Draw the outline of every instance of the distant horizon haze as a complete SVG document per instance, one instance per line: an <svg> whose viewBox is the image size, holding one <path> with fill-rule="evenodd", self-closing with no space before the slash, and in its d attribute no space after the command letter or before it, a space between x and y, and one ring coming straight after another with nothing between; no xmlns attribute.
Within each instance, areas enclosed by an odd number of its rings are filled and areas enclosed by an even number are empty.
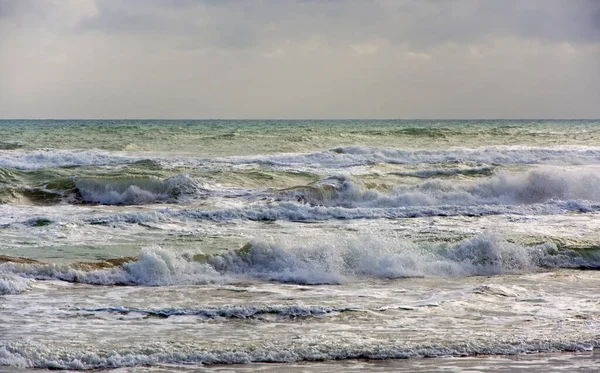
<svg viewBox="0 0 600 373"><path fill-rule="evenodd" d="M0 118L146 118L317 119L430 118L463 119L487 118L502 119L600 118L600 0L513 0L499 1L471 0L436 1L430 0L343 0L323 1L301 0L222 1L204 0L88 0L70 1L0 0L0 113Z"/></svg>

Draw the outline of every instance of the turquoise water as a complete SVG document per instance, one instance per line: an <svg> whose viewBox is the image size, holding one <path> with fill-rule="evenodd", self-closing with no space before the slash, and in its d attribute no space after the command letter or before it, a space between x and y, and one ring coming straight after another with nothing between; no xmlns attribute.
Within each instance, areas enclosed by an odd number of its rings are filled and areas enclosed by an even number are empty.
<svg viewBox="0 0 600 373"><path fill-rule="evenodd" d="M305 361L347 360L353 366L362 364L352 359L386 359L592 351L600 346L600 300L597 291L600 280L600 190L600 121L366 121L166 121L156 120L0 121L0 368L121 369L170 366L177 371L202 365L277 362L298 370ZM586 362L598 364L594 354Z"/></svg>

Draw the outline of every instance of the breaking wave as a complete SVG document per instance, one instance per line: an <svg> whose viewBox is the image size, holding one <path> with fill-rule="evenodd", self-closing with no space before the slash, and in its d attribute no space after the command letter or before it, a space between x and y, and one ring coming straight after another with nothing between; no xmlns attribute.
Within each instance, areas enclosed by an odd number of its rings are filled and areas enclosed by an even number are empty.
<svg viewBox="0 0 600 373"><path fill-rule="evenodd" d="M30 280L14 274L8 273L0 273L0 295L19 294L24 292L30 289Z"/></svg>
<svg viewBox="0 0 600 373"><path fill-rule="evenodd" d="M156 178L121 178L109 179L87 178L75 178L74 183L83 202L106 204L107 205L130 205L145 204L157 202L174 202L183 198L197 195L201 189L196 182L186 175L180 174L164 180Z"/></svg>
<svg viewBox="0 0 600 373"><path fill-rule="evenodd" d="M349 208L338 206L315 206L294 202L282 202L270 205L213 210L206 210L188 209L181 211L163 210L161 214L172 218L223 221L242 219L257 221L312 221L366 219L394 219L439 216L479 216L504 214L523 215L556 215L571 212L591 212L600 211L600 203L593 203L581 200L571 200L562 202L553 201L541 204L519 205L469 205L465 206L455 205L420 206L386 207L367 207ZM113 222L120 222L137 223L147 221L155 221L162 217L155 214L134 213L93 218L88 220L90 224L109 224Z"/></svg>
<svg viewBox="0 0 600 373"><path fill-rule="evenodd" d="M294 188L282 192L282 195L294 200L316 206L338 206L348 208L387 208L413 206L463 206L486 205L511 205L545 203L551 201L580 200L600 202L600 190L595 186L600 184L600 176L592 173L534 171L523 174L501 173L491 178L472 184L460 184L440 179L432 179L416 185L395 187L390 193L383 193L377 190L367 188L359 182L347 176L335 176L324 179L312 186Z"/></svg>
<svg viewBox="0 0 600 373"><path fill-rule="evenodd" d="M0 265L0 274L45 280L52 279L102 285L137 285L160 286L189 284L230 283L258 280L303 284L338 284L358 278L376 278L383 279L430 276L472 276L535 271L541 268L600 268L600 251L595 248L558 248L554 243L550 243L528 247L506 241L494 236L478 236L452 244L416 244L383 238L351 236L317 240L301 245L279 240L251 242L240 249L213 255L198 253L175 254L171 251L157 247L143 249L137 257L98 263L48 264L38 262L8 261Z"/></svg>
<svg viewBox="0 0 600 373"><path fill-rule="evenodd" d="M431 163L455 163L472 162L501 165L506 164L600 164L600 147L580 146L537 147L521 146L488 146L476 148L455 148L440 150L412 150L384 148L349 146L334 148L331 152L368 163L414 164Z"/></svg>
<svg viewBox="0 0 600 373"><path fill-rule="evenodd" d="M24 170L81 166L129 165L137 162L146 161L163 164L168 167L177 166L200 168L222 167L225 163L235 166L254 164L283 168L320 170L346 168L380 163L399 164L476 164L472 171L487 173L486 165L531 164L558 164L563 165L600 164L600 147L590 146L565 146L543 147L513 146L486 146L475 148L455 148L435 150L422 150L351 146L345 146L323 151L304 153L291 153L251 156L236 156L216 158L200 158L190 157L178 158L142 157L97 150L60 150L50 149L25 152L20 150L0 150L0 167Z"/></svg>
<svg viewBox="0 0 600 373"><path fill-rule="evenodd" d="M95 166L125 164L131 164L142 159L141 158L122 155L116 155L109 152L97 150L50 150L48 149L29 152L13 151L0 151L0 166L3 167L25 170L33 170L45 168L67 167L78 166Z"/></svg>
<svg viewBox="0 0 600 373"><path fill-rule="evenodd" d="M542 147L520 146L485 146L474 148L456 148L433 150L424 150L352 146L344 146L322 151L306 153L292 153L252 156L241 156L222 158L216 158L209 161L219 163L237 165L257 164L276 168L304 170L322 174L323 171L345 169L382 163L415 165L420 164L472 164L482 168L478 171L486 172L485 165L540 164L573 165L588 164L600 164L600 147L590 146L564 146ZM178 161L191 164L204 164L208 160L197 160L189 159Z"/></svg>
<svg viewBox="0 0 600 373"><path fill-rule="evenodd" d="M91 203L109 205L132 205L147 204L159 202L173 202L184 201L191 198L203 196L206 190L195 181L185 174L180 174L164 179L160 179L156 177L129 177L125 176L111 177L80 177L55 179L40 186L10 186L0 189L0 203L10 203L34 205L50 205L64 203Z"/></svg>
<svg viewBox="0 0 600 373"><path fill-rule="evenodd" d="M55 348L40 343L0 342L0 366L27 368L87 370L113 369L122 367L143 366L162 364L240 364L256 362L274 363L278 362L285 363L303 361L315 361L349 359L404 359L408 358L486 355L494 354L503 355L513 355L530 353L572 351L589 351L600 346L600 341L596 338L558 338L552 340L525 338L487 342L482 341L467 343L452 341L442 344L411 344L398 339L386 341L363 341L359 343L353 343L349 341L334 341L305 339L295 340L291 343L284 341L275 344L244 346L233 345L225 347L211 348L201 347L191 344L157 342L140 346L132 346L125 349L98 349L84 345L72 346L57 353Z"/></svg>

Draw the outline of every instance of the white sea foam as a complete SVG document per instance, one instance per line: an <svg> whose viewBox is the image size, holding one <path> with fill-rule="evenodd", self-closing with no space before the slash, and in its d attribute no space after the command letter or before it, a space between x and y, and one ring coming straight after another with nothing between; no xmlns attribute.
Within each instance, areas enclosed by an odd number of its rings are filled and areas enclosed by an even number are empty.
<svg viewBox="0 0 600 373"><path fill-rule="evenodd" d="M8 273L0 273L0 295L15 294L19 294L24 292L30 289L30 280L14 274Z"/></svg>
<svg viewBox="0 0 600 373"><path fill-rule="evenodd" d="M269 344L265 346L242 347L238 346L222 346L217 349L201 348L193 344L165 343L146 343L142 346L132 346L125 349L113 348L103 350L81 345L58 350L52 346L46 346L40 343L0 342L0 366L8 366L24 368L69 369L80 370L105 369L162 364L235 364L257 362L286 362L352 359L394 359L428 357L452 356L487 355L493 354L512 355L531 353L567 351L589 351L600 345L597 339L572 339L545 340L533 339L504 340L486 343L479 341L466 344L460 342L440 344L413 344L401 341L365 341L353 344L346 341L338 341L303 339L288 343Z"/></svg>
<svg viewBox="0 0 600 373"><path fill-rule="evenodd" d="M391 193L384 193L364 187L362 184L347 176L330 177L322 180L314 187L298 188L284 192L283 195L289 195L290 199L305 202L312 205L339 206L348 208L367 207L373 208L378 207L387 208L411 206L459 206L530 204L554 201L575 200L600 201L600 191L595 186L600 184L600 177L596 174L584 172L553 172L533 171L533 172L513 174L501 173L491 178L480 181L474 184L458 184L454 181L432 179L416 185L396 187Z"/></svg>
<svg viewBox="0 0 600 373"><path fill-rule="evenodd" d="M474 148L455 148L435 150L424 150L371 147L347 146L334 148L329 150L309 153L293 153L266 155L221 158L210 160L217 163L227 163L235 165L257 164L280 168L302 169L322 174L324 170L333 170L346 169L352 167L373 165L378 163L401 164L448 164L469 163L493 165L524 164L554 164L563 165L600 164L600 147L590 146L564 146L542 147L518 146L486 146ZM188 158L187 162L194 161Z"/></svg>
<svg viewBox="0 0 600 373"><path fill-rule="evenodd" d="M223 281L222 276L208 264L191 261L176 256L173 252L156 247L142 249L136 260L125 264L121 267L96 270L85 270L66 264L32 264L8 263L0 264L0 273L18 274L24 276L43 280L56 279L72 282L78 282L102 285L120 284L125 285L138 285L161 286L181 284L203 284Z"/></svg>
<svg viewBox="0 0 600 373"><path fill-rule="evenodd" d="M145 204L162 201L171 202L193 196L198 195L201 190L197 183L188 176L183 174L180 174L164 180L156 178L131 178L109 179L76 178L74 181L82 199L86 202L100 203L110 205L125 204L129 205L134 204Z"/></svg>
<svg viewBox="0 0 600 373"><path fill-rule="evenodd" d="M479 236L453 245L421 246L390 239L363 236L350 238L338 237L330 241L320 240L304 245L283 242L279 239L275 242L254 242L248 250L230 252L211 258L210 263L221 273L234 273L269 280L307 284L330 283L341 283L358 277L387 278L417 277L424 276L464 276L497 274L536 269L542 262L547 250L554 246L529 248L509 243L494 237Z"/></svg>
<svg viewBox="0 0 600 373"><path fill-rule="evenodd" d="M600 252L583 253L564 249L560 250L552 243L528 247L508 242L493 236L478 236L453 244L432 244L418 245L388 238L375 238L369 235L357 236L323 238L302 244L278 239L255 241L241 249L211 256L190 254L180 255L158 247L143 249L136 260L114 268L95 270L84 270L65 264L28 264L8 263L0 264L0 273L40 279L53 279L94 284L152 285L156 286L186 284L231 283L256 279L288 283L311 284L338 284L360 278L393 278L429 276L465 276L498 274L537 270L541 267L600 268Z"/></svg>
<svg viewBox="0 0 600 373"><path fill-rule="evenodd" d="M436 150L423 150L348 146L335 148L330 150L307 153L291 153L251 156L236 156L219 158L169 157L171 158L140 156L97 150L57 150L51 149L31 151L15 150L0 150L0 166L26 170L54 167L130 164L142 160L149 159L160 163L167 167L190 167L206 169L221 168L225 164L240 166L255 164L287 169L302 169L318 171L363 166L379 163L402 164L471 163L480 164L497 164L501 165L512 164L600 164L600 147L590 146L565 146L543 147L513 146L487 146L475 148L455 148Z"/></svg>
<svg viewBox="0 0 600 373"><path fill-rule="evenodd" d="M334 152L375 163L381 162L403 164L436 163L452 163L473 162L491 164L600 164L600 147L586 146L567 146L545 147L515 146L489 146L474 148L454 148L439 150L414 150L350 146L332 149Z"/></svg>
<svg viewBox="0 0 600 373"><path fill-rule="evenodd" d="M316 221L370 219L389 219L436 216L480 216L506 214L517 215L558 215L570 212L581 212L592 213L600 210L600 202L593 202L586 200L570 200L562 201L552 200L542 203L505 205L501 204L458 205L435 205L388 207L382 206L349 208L333 205L336 200L328 202L334 206L325 206L322 201L317 201L315 205L295 201L292 194L287 194L286 200L266 203L262 201L244 206L215 209L201 209L193 207L177 206L162 207L157 209L120 211L109 209L100 209L96 206L78 205L42 206L22 206L0 205L0 226L28 230L39 221L46 221L53 226L62 226L66 224L85 225L139 224L184 223L190 220L227 221L236 220L269 221ZM358 203L353 200L345 203Z"/></svg>
<svg viewBox="0 0 600 373"><path fill-rule="evenodd" d="M366 219L391 219L436 216L479 216L505 214L522 215L552 215L563 214L571 211L582 212L589 212L600 211L600 203L593 203L583 200L571 200L567 201L550 201L545 203L522 205L465 205L410 206L394 207L363 207L349 208L341 206L315 206L296 202L286 201L264 205L257 205L214 210L186 209L165 209L150 213L144 212L97 216L84 221L95 224L160 222L160 221L193 219L198 220L227 221L239 219L258 221L314 221L337 220Z"/></svg>
<svg viewBox="0 0 600 373"><path fill-rule="evenodd" d="M0 166L25 170L31 170L45 168L55 167L103 165L129 164L144 158L126 156L99 150L51 150L38 150L29 152L21 151L0 151Z"/></svg>
<svg viewBox="0 0 600 373"><path fill-rule="evenodd" d="M580 128L593 129L598 123L441 123L442 130L399 130L395 124L370 132L371 123L327 124L323 134L319 124L281 125L283 145L269 144L262 123L217 123L185 124L156 150L145 135L130 144L113 137L129 127L100 122L74 126L82 130L105 127L102 146L130 152L87 150L25 150L34 146L52 146L52 137L29 143L21 139L0 151L0 166L8 183L0 207L0 231L7 255L52 258L59 264L0 263L0 371L4 366L38 369L104 369L161 364L280 362L333 359L394 358L589 350L600 347L598 316L591 297L599 272L561 271L547 273L546 268L600 268L600 251L591 244L598 241L596 218L600 205L598 190L600 156L600 148L588 134L562 140L594 146L485 146L473 148L449 148L472 134L484 143L498 143L504 134L514 137L535 128L575 135ZM107 182L99 179L143 159L150 161L124 168L128 175L188 172L220 182L262 188L231 190L218 186L209 190L206 201L202 190L174 191L166 180ZM53 206L22 206L18 203L43 203L47 184L74 191L67 175L97 175L95 182L78 178L79 196L92 204L67 205L65 198ZM301 152L328 143L332 147L344 143L391 144L387 128L398 136L396 144L441 148L426 150L344 146L316 152L215 158L215 154L248 154L261 149ZM85 258L138 254L132 261L111 268L71 262ZM285 191L273 189L288 186L295 180L313 180L313 175L287 175L278 171L308 171L321 176L343 175ZM454 243L447 240L493 230L497 224L511 239L485 234ZM516 142L534 144L561 143L561 138L522 136ZM136 122L134 133L177 124ZM559 167L547 165L589 165L576 172L548 172ZM182 201L191 203L136 207L124 204ZM240 151L230 140L232 136L255 143ZM535 169L543 171L491 175L492 170ZM43 172L16 171L72 166L95 166ZM137 246L159 241L165 248L152 246L134 254ZM460 277L492 274L521 274L466 279ZM249 236L258 237L241 249L237 243ZM344 284L340 286L297 286L280 284ZM452 142L427 141L439 133ZM334 220L313 224L297 224L288 221ZM435 215L432 219L384 220ZM236 286L176 286L216 283ZM446 218L442 216L503 215L499 216ZM15 123L12 135L19 137L21 124ZM62 138L63 146L83 143ZM376 188L351 177L359 174ZM284 220L273 223L231 220ZM537 244L549 236L558 243ZM60 280L85 283L93 285L68 285ZM437 278L387 280L412 276ZM568 216L538 216L571 212ZM210 246L210 256L199 252ZM438 307L420 308L425 302ZM349 310L349 302L361 310ZM24 124L35 131L37 124Z"/></svg>
<svg viewBox="0 0 600 373"><path fill-rule="evenodd" d="M395 187L390 193L368 188L358 181L348 176L338 176L325 178L315 185L284 190L273 196L279 202L218 210L194 210L164 211L168 215L199 219L207 219L219 221L232 219L309 221L313 220L377 218L397 218L435 216L477 216L495 214L560 214L570 211L591 212L600 210L600 191L594 186L600 184L600 176L589 172L567 172L532 171L525 173L500 173L493 177L469 183L461 183L440 179L431 179L415 185Z"/></svg>
<svg viewBox="0 0 600 373"><path fill-rule="evenodd" d="M176 308L144 309L123 307L75 308L79 311L90 312L110 312L123 314L136 313L147 315L166 317L173 316L198 316L206 318L250 318L267 314L271 314L284 317L300 317L319 316L336 312L353 311L357 308L345 307L311 306L297 304L299 305L281 305L259 306L225 306L213 308L192 308L186 309Z"/></svg>

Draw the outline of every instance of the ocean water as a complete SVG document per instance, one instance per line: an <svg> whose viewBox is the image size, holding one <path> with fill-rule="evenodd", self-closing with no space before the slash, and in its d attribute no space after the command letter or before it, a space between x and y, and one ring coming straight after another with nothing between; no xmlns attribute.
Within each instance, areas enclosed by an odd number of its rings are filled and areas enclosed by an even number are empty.
<svg viewBox="0 0 600 373"><path fill-rule="evenodd" d="M446 371L477 371L483 366L534 371L596 371L600 366L600 294L600 121L283 121L16 120L0 122L0 370L47 369L139 371L358 371L431 371L446 365Z"/></svg>

